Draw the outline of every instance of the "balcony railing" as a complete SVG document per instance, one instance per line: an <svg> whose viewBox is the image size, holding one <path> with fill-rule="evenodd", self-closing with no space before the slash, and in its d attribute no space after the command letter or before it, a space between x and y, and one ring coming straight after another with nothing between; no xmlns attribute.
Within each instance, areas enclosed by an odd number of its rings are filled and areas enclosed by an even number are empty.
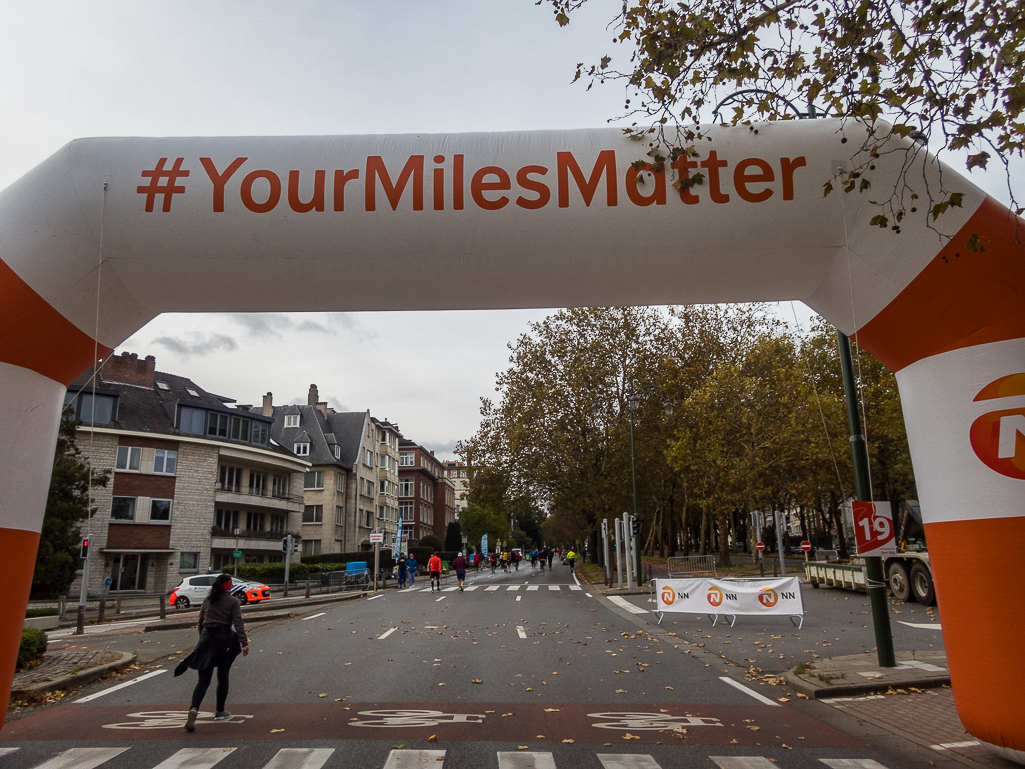
<svg viewBox="0 0 1025 769"><path fill-rule="evenodd" d="M280 540L290 533L295 539L301 539L301 534L297 532L276 531L262 530L254 530L242 529L238 535L238 539L257 539ZM211 532L212 537L231 538L235 538L234 530L213 526Z"/></svg>
<svg viewBox="0 0 1025 769"><path fill-rule="evenodd" d="M295 496L266 489L261 489L245 486L238 484L228 484L217 482L215 485L216 490L225 492L257 497L274 499L288 502L303 503L303 497L299 496Z"/></svg>

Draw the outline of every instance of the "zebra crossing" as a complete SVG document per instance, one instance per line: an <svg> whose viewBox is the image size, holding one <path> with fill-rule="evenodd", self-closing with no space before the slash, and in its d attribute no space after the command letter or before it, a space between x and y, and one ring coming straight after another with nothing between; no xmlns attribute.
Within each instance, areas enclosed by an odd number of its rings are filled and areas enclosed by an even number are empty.
<svg viewBox="0 0 1025 769"><path fill-rule="evenodd" d="M333 748L285 748L276 750L265 763L259 763L267 758L252 755L266 750L261 748L232 746L225 747L182 748L151 769L210 769L230 758L222 769L241 766L266 769L314 769L333 768L360 769L349 756ZM84 747L65 750L35 766L31 769L96 769L129 751L130 747ZM391 749L384 758L383 769L421 769L425 766L443 769L450 751L443 749L429 750ZM496 752L498 769L558 769L553 753L519 750ZM620 754L596 753L596 757L604 769L663 769L663 765L649 754L634 753ZM707 756L720 769L785 769L787 762L760 756ZM831 769L887 769L884 765L867 758L820 758L818 762ZM18 747L0 748L0 765L5 756L17 755ZM133 769L144 769L145 765L127 756ZM378 758L367 762L367 766L380 767L382 761Z"/></svg>
<svg viewBox="0 0 1025 769"><path fill-rule="evenodd" d="M523 588L527 591L537 591L546 586L548 591L559 592L565 588L571 592L584 590L580 585L568 584L530 585L514 584L512 585L492 585L488 586L476 585L465 586L463 592L472 592L483 588L483 592L496 592L500 591L515 592ZM399 592L432 592L432 587L417 588L404 588ZM460 590L457 584L449 587L443 587L439 592L456 592Z"/></svg>

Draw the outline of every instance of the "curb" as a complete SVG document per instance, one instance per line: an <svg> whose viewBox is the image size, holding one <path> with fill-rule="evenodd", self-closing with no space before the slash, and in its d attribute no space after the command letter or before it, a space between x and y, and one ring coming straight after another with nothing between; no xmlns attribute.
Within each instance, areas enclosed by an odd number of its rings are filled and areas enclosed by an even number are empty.
<svg viewBox="0 0 1025 769"><path fill-rule="evenodd" d="M12 697L48 692L67 688L74 685L79 685L100 678L109 673L117 671L130 665L136 660L136 654L129 652L117 652L121 655L121 659L110 663L92 668L88 668L76 674L63 677L53 680L27 686L12 688L11 693Z"/></svg>
<svg viewBox="0 0 1025 769"><path fill-rule="evenodd" d="M946 685L951 685L951 680L949 676L929 676L901 681L852 683L824 686L815 686L802 679L789 670L784 673L786 684L796 691L806 695L812 699L829 699L837 697L885 692L894 689L914 687L920 689L937 688Z"/></svg>

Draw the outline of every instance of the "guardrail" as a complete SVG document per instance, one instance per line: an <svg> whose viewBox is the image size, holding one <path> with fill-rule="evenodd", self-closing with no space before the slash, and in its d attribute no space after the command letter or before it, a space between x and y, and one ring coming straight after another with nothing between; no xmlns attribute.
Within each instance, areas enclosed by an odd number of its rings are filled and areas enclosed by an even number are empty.
<svg viewBox="0 0 1025 769"><path fill-rule="evenodd" d="M694 556L683 556L671 557L667 559L668 578L691 577L700 576L717 577L716 566L716 555L696 555Z"/></svg>

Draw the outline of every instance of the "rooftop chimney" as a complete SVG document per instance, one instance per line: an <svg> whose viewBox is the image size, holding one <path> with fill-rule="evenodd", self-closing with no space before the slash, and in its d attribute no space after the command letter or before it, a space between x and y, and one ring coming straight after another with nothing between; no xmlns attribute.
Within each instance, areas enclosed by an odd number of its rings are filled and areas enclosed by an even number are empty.
<svg viewBox="0 0 1025 769"><path fill-rule="evenodd" d="M101 378L107 381L143 386L151 388L155 386L155 357L151 355L140 361L137 354L124 352L119 356L111 356L103 365L101 372Z"/></svg>
<svg viewBox="0 0 1025 769"><path fill-rule="evenodd" d="M263 398L263 403L261 413L264 417L269 417L273 415L273 398L271 392L268 392Z"/></svg>
<svg viewBox="0 0 1025 769"><path fill-rule="evenodd" d="M308 400L308 406L316 406L319 399L319 393L318 388L316 384L311 384L309 389Z"/></svg>

